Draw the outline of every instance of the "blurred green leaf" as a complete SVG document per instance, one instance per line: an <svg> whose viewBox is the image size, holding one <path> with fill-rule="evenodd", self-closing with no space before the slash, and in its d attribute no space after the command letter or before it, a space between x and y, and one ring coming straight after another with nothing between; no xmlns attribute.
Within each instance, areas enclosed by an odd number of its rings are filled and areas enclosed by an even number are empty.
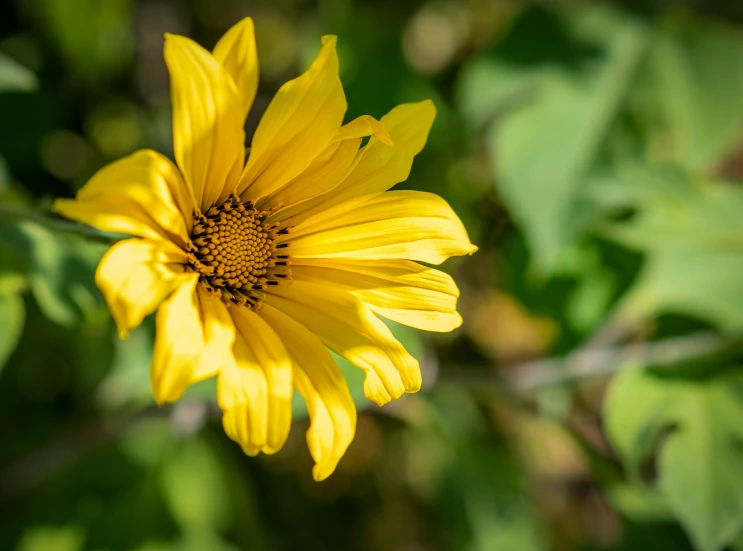
<svg viewBox="0 0 743 551"><path fill-rule="evenodd" d="M206 531L195 531L191 530L173 546L172 551L202 551L206 550L213 551L241 551L238 547L227 541L214 532Z"/></svg>
<svg viewBox="0 0 743 551"><path fill-rule="evenodd" d="M575 285L564 301L564 312L565 320L572 330L582 334L590 333L591 329L603 320L612 303L617 284L614 272L605 266L595 243L586 241L578 245L564 248L555 267L554 276L575 280Z"/></svg>
<svg viewBox="0 0 743 551"><path fill-rule="evenodd" d="M591 271L581 274L576 287L566 300L565 307L565 316L572 329L581 333L589 333L604 317L609 308L616 285L613 273L600 267L594 267Z"/></svg>
<svg viewBox="0 0 743 551"><path fill-rule="evenodd" d="M225 473L215 452L203 439L194 438L183 441L165 462L162 468L162 488L165 501L173 518L184 531L195 530L212 531L216 532L230 525L233 511L230 503L229 482L225 477Z"/></svg>
<svg viewBox="0 0 743 551"><path fill-rule="evenodd" d="M125 339L115 338L114 345L115 351L112 365L96 392L99 403L104 409L114 410L127 406L141 406L152 404L153 400L150 379L150 368L154 338L154 325L152 317L149 317Z"/></svg>
<svg viewBox="0 0 743 551"><path fill-rule="evenodd" d="M715 551L730 543L743 526L743 427L740 422L743 417L742 373L722 375L706 380L663 379L646 370L627 369L612 380L605 405L605 427L610 441L631 470L636 472L641 462L652 454L654 445L658 445L658 487L700 550Z"/></svg>
<svg viewBox="0 0 743 551"><path fill-rule="evenodd" d="M618 509L629 518L641 522L649 522L666 521L673 518L673 514L669 506L668 499L658 489L635 483L626 483L622 484L616 484L608 488L607 496L614 507Z"/></svg>
<svg viewBox="0 0 743 551"><path fill-rule="evenodd" d="M4 158L0 156L0 198L4 198L5 193L10 189L11 183L11 176L8 169L7 164Z"/></svg>
<svg viewBox="0 0 743 551"><path fill-rule="evenodd" d="M102 2L95 0L42 0L37 7L48 26L61 52L76 71L92 80L97 80L102 76L114 74L118 71L130 60L133 50L131 15L132 4L130 0L109 0Z"/></svg>
<svg viewBox="0 0 743 551"><path fill-rule="evenodd" d="M731 331L743 328L743 248L743 191L740 187L715 181L693 179L682 169L671 166L633 166L621 171L615 181L595 189L596 195L618 207L637 209L637 213L629 220L616 223L608 229L607 235L629 247L647 253L645 265L636 283L625 298L622 307L629 316L649 316L664 312L683 313L715 323Z"/></svg>
<svg viewBox="0 0 743 551"><path fill-rule="evenodd" d="M481 57L472 60L462 67L458 76L457 89L457 98L458 108L467 122L474 128L479 128L490 122L499 114L524 102L526 96L529 100L538 87L542 76L541 71L528 69L489 57Z"/></svg>
<svg viewBox="0 0 743 551"><path fill-rule="evenodd" d="M73 236L55 233L46 228L29 221L24 221L16 224L0 224L0 242L11 249L16 256L23 262L33 294L44 314L52 320L62 325L72 325L104 311L102 298L94 283L95 267L106 248L103 244L95 243Z"/></svg>
<svg viewBox="0 0 743 551"><path fill-rule="evenodd" d="M37 80L34 74L18 63L4 54L0 53L0 92L19 91L31 92L37 88L38 84Z"/></svg>
<svg viewBox="0 0 743 551"><path fill-rule="evenodd" d="M134 551L237 551L241 551L238 547L230 543L216 534L206 531L195 531L184 536L175 542L168 542L157 540L148 541L137 547Z"/></svg>
<svg viewBox="0 0 743 551"><path fill-rule="evenodd" d="M661 382L656 385L646 384L652 380L640 368L628 367L612 380L604 405L604 429L614 448L620 455L631 476L639 479L641 463L647 458L658 435L658 431L671 404L674 400L673 396L659 392L663 387Z"/></svg>
<svg viewBox="0 0 743 551"><path fill-rule="evenodd" d="M659 30L651 58L652 91L656 96L655 108L660 112L670 138L670 159L692 169L711 169L727 155L740 140L740 129L743 124L743 35L740 30L719 24L695 22L684 25L677 25Z"/></svg>
<svg viewBox="0 0 743 551"><path fill-rule="evenodd" d="M173 551L174 547L171 543L163 541L157 540L148 540L135 548L133 551Z"/></svg>
<svg viewBox="0 0 743 551"><path fill-rule="evenodd" d="M18 291L19 283L12 283L14 278L0 275L0 326L3 330L0 330L0 373L14 350L22 334L25 318L25 306L21 295Z"/></svg>
<svg viewBox="0 0 743 551"><path fill-rule="evenodd" d="M163 459L168 457L178 445L177 437L173 428L171 419L165 417L136 425L123 436L120 442L122 450L130 461L140 465L144 468L160 467Z"/></svg>
<svg viewBox="0 0 743 551"><path fill-rule="evenodd" d="M595 66L580 75L559 69L545 75L533 101L493 125L491 132L491 159L499 188L509 208L521 225L530 244L536 266L541 271L550 271L560 250L573 237L586 214L576 204L582 188L635 75L636 70L646 51L647 29L632 21L627 21L608 44L604 58Z"/></svg>
<svg viewBox="0 0 743 551"><path fill-rule="evenodd" d="M85 537L84 533L80 528L73 526L33 526L26 529L15 551L81 551L83 548Z"/></svg>

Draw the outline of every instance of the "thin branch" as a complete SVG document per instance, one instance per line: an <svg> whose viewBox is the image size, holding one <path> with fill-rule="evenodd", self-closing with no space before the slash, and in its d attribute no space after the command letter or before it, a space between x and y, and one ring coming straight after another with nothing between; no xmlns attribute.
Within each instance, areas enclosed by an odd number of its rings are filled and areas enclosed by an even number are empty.
<svg viewBox="0 0 743 551"><path fill-rule="evenodd" d="M121 235L103 232L89 226L57 217L48 213L40 212L17 205L0 205L0 220L8 220L13 219L30 221L46 228L56 233L60 233L75 234L88 240L107 244L111 244L121 239Z"/></svg>
<svg viewBox="0 0 743 551"><path fill-rule="evenodd" d="M74 426L51 439L39 448L0 469L0 503L27 492L41 485L72 465L89 452L117 442L125 435L141 425L164 419L169 419L173 430L177 434L183 436L192 434L199 430L207 419L221 419L221 411L215 405L205 402L184 399L176 404L163 407L152 405L138 411L121 412L106 418L96 419Z"/></svg>
<svg viewBox="0 0 743 551"><path fill-rule="evenodd" d="M509 366L507 378L500 377L493 372L480 368L477 372L463 369L441 369L437 383L445 383L468 387L474 390L502 393L506 397L525 400L529 392L562 384L609 375L636 364L660 368L700 359L735 350L743 344L743 338L727 338L712 332L704 332L655 342L634 343L622 346L583 349L565 357L540 360ZM123 413L108 419L100 419L72 428L70 432L61 434L41 448L2 468L0 472L0 502L25 493L57 475L90 451L119 440L124 434L143 423L169 416L177 432L186 434L197 430L207 417L219 418L219 411L205 403L182 402L172 408L150 407L135 413Z"/></svg>
<svg viewBox="0 0 743 551"><path fill-rule="evenodd" d="M98 419L73 427L67 432L61 434L44 445L3 468L0 472L0 501L4 501L26 492L42 484L64 470L92 450L99 448L119 440L123 434L144 422L148 422L154 418L162 418L168 414L169 410L153 406L134 413L124 413L109 419Z"/></svg>
<svg viewBox="0 0 743 551"><path fill-rule="evenodd" d="M668 367L714 355L725 351L740 344L741 339L731 339L712 332L704 332L652 342L647 342L600 348L585 348L563 358L552 358L527 362L509 367L506 377L501 377L491 371L442 369L439 375L440 381L462 385L479 390L509 390L523 393L582 380L610 375L636 364L657 368Z"/></svg>
<svg viewBox="0 0 743 551"><path fill-rule="evenodd" d="M581 345L576 352L606 348L616 345L632 333L639 321L625 314L621 309L616 311L602 324L599 327L588 340Z"/></svg>

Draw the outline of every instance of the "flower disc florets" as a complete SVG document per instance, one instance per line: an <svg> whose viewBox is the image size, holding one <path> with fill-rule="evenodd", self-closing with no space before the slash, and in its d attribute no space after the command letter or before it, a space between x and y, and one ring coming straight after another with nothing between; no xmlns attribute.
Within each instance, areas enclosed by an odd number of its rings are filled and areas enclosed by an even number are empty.
<svg viewBox="0 0 743 551"><path fill-rule="evenodd" d="M220 205L212 207L204 214L195 213L189 248L189 265L192 270L201 273L200 282L208 291L219 294L225 303L245 305L255 309L260 306L265 288L291 279L291 273L286 267L291 263L289 255L283 253L289 243L275 243L278 237L289 233L289 227L279 228L280 223L265 223L270 211L258 211L251 202L240 202L239 198L233 196Z"/></svg>

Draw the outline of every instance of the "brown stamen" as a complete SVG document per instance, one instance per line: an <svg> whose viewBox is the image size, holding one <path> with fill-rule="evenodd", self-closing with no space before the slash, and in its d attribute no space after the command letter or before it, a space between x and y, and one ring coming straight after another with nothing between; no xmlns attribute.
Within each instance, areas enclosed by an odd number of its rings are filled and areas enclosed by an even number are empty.
<svg viewBox="0 0 743 551"><path fill-rule="evenodd" d="M282 284L291 279L291 272L286 268L291 262L288 254L276 254L277 250L289 247L288 243L275 244L275 238L289 234L290 228L286 227L280 228L280 223L263 224L269 212L256 210L252 202L240 202L238 197L232 196L219 206L210 207L205 214L195 213L191 236L193 241L187 244L189 254L189 265L192 270L201 274L200 283L209 293L217 293L225 303L245 306L252 309L259 309L264 295L257 291Z"/></svg>

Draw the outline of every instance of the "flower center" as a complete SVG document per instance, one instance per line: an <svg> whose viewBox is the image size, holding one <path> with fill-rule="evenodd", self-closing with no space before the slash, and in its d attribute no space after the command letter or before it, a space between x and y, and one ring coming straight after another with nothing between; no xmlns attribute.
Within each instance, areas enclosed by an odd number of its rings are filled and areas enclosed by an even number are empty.
<svg viewBox="0 0 743 551"><path fill-rule="evenodd" d="M291 279L291 274L287 266L291 263L290 256L284 253L289 243L275 243L278 237L289 233L289 227L280 228L280 223L265 223L270 211L257 211L251 202L241 202L235 195L219 206L211 207L205 214L197 213L194 218L191 242L188 247L190 269L201 274L199 283L210 292L219 294L226 304L240 304L257 310L264 297L262 291L269 287Z"/></svg>

